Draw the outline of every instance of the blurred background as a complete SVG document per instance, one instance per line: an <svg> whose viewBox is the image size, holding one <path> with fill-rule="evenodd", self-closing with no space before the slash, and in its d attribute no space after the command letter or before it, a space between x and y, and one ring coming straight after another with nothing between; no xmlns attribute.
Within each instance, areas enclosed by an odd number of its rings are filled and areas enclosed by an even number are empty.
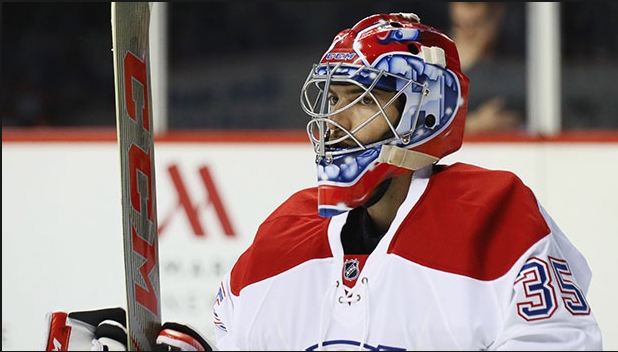
<svg viewBox="0 0 618 352"><path fill-rule="evenodd" d="M463 70L471 77L470 111L495 94L502 95L505 108L519 111L515 122L505 127L486 127L485 130L527 130L526 103L535 88L526 86L526 53L527 3L500 3L502 14L488 16L475 9L453 13L449 2L378 2L351 6L347 3L302 2L298 3L277 2L259 3L210 2L206 3L171 2L166 4L164 19L166 38L150 38L165 41L168 79L168 110L165 129L305 129L306 119L299 106L299 90L312 64L318 60L338 30L351 26L364 16L377 12L408 11L419 13L422 21L455 36L457 30L468 32L468 41L461 45L462 64L468 47L484 45L474 32L489 33L492 26L496 27L490 59ZM106 2L85 3L71 2L2 2L2 126L30 127L35 126L115 126L114 89L110 16L110 4ZM614 81L618 76L618 2L560 2L559 7L559 59L561 63L560 128L566 130L618 128L618 109Z"/></svg>
<svg viewBox="0 0 618 352"><path fill-rule="evenodd" d="M604 334L604 349L618 350L618 304L615 298L618 237L618 103L615 84L618 74L618 2L371 2L367 3L325 2L225 2L155 2L151 26L153 93L163 87L164 100L153 95L154 129L164 132L157 143L157 197L159 220L167 225L159 230L162 309L165 320L191 323L212 337L211 306L220 278L249 243L262 220L292 192L315 184L314 155L304 133L308 118L300 108L300 89L311 67L319 59L339 30L350 27L363 17L380 12L416 12L424 22L448 33L458 45L462 68L471 81L465 137L476 135L443 162L463 161L490 168L512 170L528 184L574 244L584 253L594 274L589 298ZM2 117L3 139L2 171L3 295L2 350L37 350L44 314L51 309L79 310L125 303L119 172L114 86L110 2L2 2ZM225 233L209 199L216 189L236 230L233 237ZM205 170L211 174L215 189L205 187L200 176Z"/></svg>

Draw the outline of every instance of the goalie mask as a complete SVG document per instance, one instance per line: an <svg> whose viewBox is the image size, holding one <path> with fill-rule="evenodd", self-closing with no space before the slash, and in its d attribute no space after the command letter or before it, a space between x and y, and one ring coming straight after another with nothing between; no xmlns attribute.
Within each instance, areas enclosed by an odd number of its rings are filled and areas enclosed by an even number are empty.
<svg viewBox="0 0 618 352"><path fill-rule="evenodd" d="M318 184L318 213L324 217L334 216L362 205L368 206L382 195L392 177L433 164L441 158L458 150L462 145L468 92L468 78L461 72L458 55L454 42L444 34L429 26L423 25L415 14L375 14L362 20L353 27L339 32L317 65L313 66L301 90L301 107L312 118L306 128L316 154ZM367 99L372 99L378 107L376 113L367 117L366 121L350 130L335 121L334 116ZM330 106L329 88L341 84L358 86L362 93L345 106ZM384 119L391 130L381 138L373 141L363 141L356 137L357 133L375 119ZM392 97L388 102L380 104L375 89L392 92ZM399 118L388 117L386 111L393 104L398 107ZM336 129L338 133L330 133Z"/></svg>

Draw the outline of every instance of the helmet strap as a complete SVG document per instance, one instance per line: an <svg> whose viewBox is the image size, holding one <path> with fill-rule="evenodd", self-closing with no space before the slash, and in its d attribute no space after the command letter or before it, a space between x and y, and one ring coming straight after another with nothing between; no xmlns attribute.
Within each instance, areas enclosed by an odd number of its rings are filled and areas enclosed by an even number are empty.
<svg viewBox="0 0 618 352"><path fill-rule="evenodd" d="M434 163L440 159L431 155L391 145L384 145L381 149L378 161L381 162L399 167L415 171Z"/></svg>

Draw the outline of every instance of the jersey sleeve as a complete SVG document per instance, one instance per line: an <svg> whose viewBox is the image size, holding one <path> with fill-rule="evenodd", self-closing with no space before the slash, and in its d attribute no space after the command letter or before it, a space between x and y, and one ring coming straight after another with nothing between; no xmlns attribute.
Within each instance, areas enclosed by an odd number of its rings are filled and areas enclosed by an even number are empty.
<svg viewBox="0 0 618 352"><path fill-rule="evenodd" d="M524 264L513 270L515 279L502 330L490 348L494 350L547 350L549 345L551 350L602 350L602 339L600 330L586 297L591 279L591 271L584 257L573 245L555 223L543 207L539 205L542 214L551 230L550 234L532 247L519 262Z"/></svg>
<svg viewBox="0 0 618 352"><path fill-rule="evenodd" d="M231 351L240 349L236 344L234 337L234 321L233 316L234 314L233 305L234 307L233 296L230 289L230 272L223 277L223 278L218 289L213 306L213 319L215 335L217 343L217 350L227 350Z"/></svg>

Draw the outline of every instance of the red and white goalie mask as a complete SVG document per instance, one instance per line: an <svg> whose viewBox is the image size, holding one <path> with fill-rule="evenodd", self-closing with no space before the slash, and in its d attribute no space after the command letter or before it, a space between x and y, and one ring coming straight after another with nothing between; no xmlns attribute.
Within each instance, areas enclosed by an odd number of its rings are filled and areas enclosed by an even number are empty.
<svg viewBox="0 0 618 352"><path fill-rule="evenodd" d="M301 107L312 118L306 127L316 155L318 186L318 213L325 217L333 216L365 204L380 184L395 176L433 164L441 158L458 150L462 145L468 94L468 79L461 71L457 50L453 41L437 29L422 24L415 14L396 13L372 15L358 22L354 27L342 31L336 36L318 64L314 64L301 90ZM355 104L361 103L366 99L373 99L378 105L377 112L351 131L334 121L334 117ZM364 92L347 105L333 109L329 102L329 90L336 84L356 85ZM374 119L385 119L390 129L380 140L362 141L355 136ZM393 92L394 96L386 104L378 102L374 88ZM399 117L389 119L385 110L392 104L397 104ZM334 128L339 130L336 137L331 132Z"/></svg>

